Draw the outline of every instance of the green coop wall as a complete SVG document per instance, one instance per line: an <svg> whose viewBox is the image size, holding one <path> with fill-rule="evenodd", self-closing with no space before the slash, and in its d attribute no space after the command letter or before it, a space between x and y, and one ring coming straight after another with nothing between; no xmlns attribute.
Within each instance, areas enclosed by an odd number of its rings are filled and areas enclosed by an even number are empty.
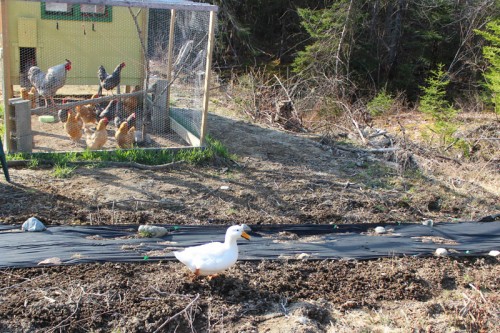
<svg viewBox="0 0 500 333"><path fill-rule="evenodd" d="M117 64L124 61L126 66L122 73L121 84L126 85L136 85L142 83L143 71L143 57L140 42L134 22L127 7L112 7L110 11L111 22L93 21L86 19L78 20L58 19L54 17L41 18L43 8L39 2L31 2L11 1L9 5L9 38L11 49L11 74L12 84L19 84L20 72L20 47L36 47L37 64L43 71L52 66L64 62L66 58L72 60L72 69L68 74L66 84L71 85L97 85L97 69L102 63L108 72L112 72ZM146 33L147 10L143 10L137 19L143 32Z"/></svg>

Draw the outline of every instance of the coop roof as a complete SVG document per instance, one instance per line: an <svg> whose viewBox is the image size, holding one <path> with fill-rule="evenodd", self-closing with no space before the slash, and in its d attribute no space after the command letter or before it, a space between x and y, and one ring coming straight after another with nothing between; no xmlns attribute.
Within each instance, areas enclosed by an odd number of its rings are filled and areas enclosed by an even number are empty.
<svg viewBox="0 0 500 333"><path fill-rule="evenodd" d="M85 4L105 5L116 6L138 7L151 8L173 9L197 11L218 11L218 6L209 4L183 0L47 0L46 2L64 3ZM35 1L39 2L41 0L24 0L27 1Z"/></svg>

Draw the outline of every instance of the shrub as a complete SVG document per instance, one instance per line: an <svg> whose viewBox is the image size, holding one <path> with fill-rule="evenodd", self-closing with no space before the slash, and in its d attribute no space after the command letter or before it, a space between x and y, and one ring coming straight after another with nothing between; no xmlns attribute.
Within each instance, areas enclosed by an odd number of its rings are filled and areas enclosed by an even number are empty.
<svg viewBox="0 0 500 333"><path fill-rule="evenodd" d="M394 102L393 97L388 93L384 87L370 102L367 103L367 109L371 116L378 116L389 112Z"/></svg>
<svg viewBox="0 0 500 333"><path fill-rule="evenodd" d="M450 141L452 136L456 132L456 127L453 122L457 112L446 99L446 88L450 82L446 72L443 69L443 65L439 64L437 69L430 71L430 75L426 80L427 85L421 88L423 95L421 96L419 108L422 112L430 116L434 122L431 130L438 134L440 137L442 145Z"/></svg>

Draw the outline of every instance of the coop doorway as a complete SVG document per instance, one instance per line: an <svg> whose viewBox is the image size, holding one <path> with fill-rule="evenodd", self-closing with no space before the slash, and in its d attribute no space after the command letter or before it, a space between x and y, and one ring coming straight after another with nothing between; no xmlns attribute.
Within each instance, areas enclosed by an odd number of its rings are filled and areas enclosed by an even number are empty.
<svg viewBox="0 0 500 333"><path fill-rule="evenodd" d="M20 62L20 69L19 67L20 73L19 77L20 79L20 86L26 88L30 88L31 84L28 78L28 72L31 67L37 65L36 58L36 48L30 47L20 47L19 52L20 52L19 56Z"/></svg>

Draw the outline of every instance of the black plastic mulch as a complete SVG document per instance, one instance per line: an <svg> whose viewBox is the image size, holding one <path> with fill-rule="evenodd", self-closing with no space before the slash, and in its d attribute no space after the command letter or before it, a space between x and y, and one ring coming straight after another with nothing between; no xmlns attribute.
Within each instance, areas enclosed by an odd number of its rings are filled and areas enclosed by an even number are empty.
<svg viewBox="0 0 500 333"><path fill-rule="evenodd" d="M239 240L240 260L256 260L306 257L310 259L369 259L393 256L432 256L437 248L446 248L451 256L478 256L487 255L490 250L500 250L500 221L491 222L466 222L436 223L432 226L417 224L393 224L383 225L389 232L380 235L373 232L376 225L365 224L351 225L249 225L252 229L250 242L243 239ZM33 267L46 258L57 257L65 264L104 262L138 262L176 259L170 251L213 241L223 241L227 226L184 226L162 225L172 231L161 238L138 238L137 225L75 226L53 226L42 232L20 232L20 226L0 225L0 268L13 267Z"/></svg>

